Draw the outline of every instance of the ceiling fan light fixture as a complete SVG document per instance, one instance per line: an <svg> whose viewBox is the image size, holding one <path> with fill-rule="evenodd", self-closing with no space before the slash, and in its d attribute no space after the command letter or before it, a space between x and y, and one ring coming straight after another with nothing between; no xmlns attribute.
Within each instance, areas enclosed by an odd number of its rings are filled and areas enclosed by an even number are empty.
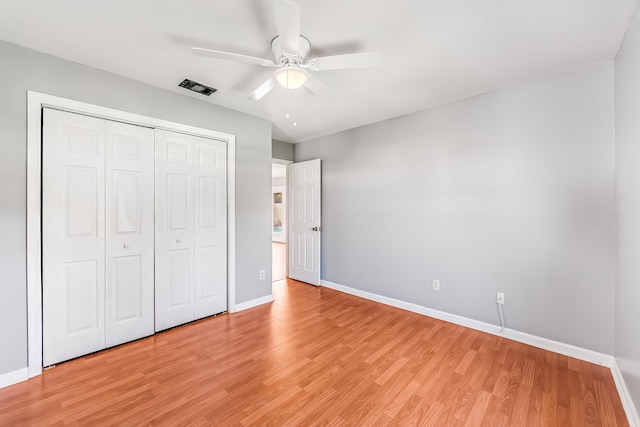
<svg viewBox="0 0 640 427"><path fill-rule="evenodd" d="M308 73L303 69L299 67L293 66L287 66L277 70L275 73L275 78L278 83L284 87L288 89L297 89L305 84L309 77Z"/></svg>

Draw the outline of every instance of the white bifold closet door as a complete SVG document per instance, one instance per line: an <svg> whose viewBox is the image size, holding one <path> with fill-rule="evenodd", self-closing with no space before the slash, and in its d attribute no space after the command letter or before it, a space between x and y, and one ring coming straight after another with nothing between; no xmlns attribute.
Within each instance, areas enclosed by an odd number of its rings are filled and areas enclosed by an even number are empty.
<svg viewBox="0 0 640 427"><path fill-rule="evenodd" d="M153 334L153 235L154 231L153 192L153 129L145 128L46 108L43 113L42 231L43 273L43 365L46 366L138 338Z"/></svg>
<svg viewBox="0 0 640 427"><path fill-rule="evenodd" d="M165 329L227 310L226 194L226 144L222 142L168 131L156 130L156 275L155 296L156 332Z"/></svg>
<svg viewBox="0 0 640 427"><path fill-rule="evenodd" d="M106 142L106 316L106 346L109 347L154 334L154 156L153 129L109 121L107 121Z"/></svg>

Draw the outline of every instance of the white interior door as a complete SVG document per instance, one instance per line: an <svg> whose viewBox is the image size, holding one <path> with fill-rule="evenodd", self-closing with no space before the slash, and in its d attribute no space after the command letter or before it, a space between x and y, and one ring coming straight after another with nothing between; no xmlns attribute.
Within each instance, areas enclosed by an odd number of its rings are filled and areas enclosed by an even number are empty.
<svg viewBox="0 0 640 427"><path fill-rule="evenodd" d="M293 279L319 286L320 282L321 230L321 163L319 159L290 164L287 169L289 225L288 251L289 265L289 277Z"/></svg>
<svg viewBox="0 0 640 427"><path fill-rule="evenodd" d="M156 130L156 233L155 246L156 250L155 325L156 331L162 330L194 320L193 250L194 240L192 173L191 168L193 153L193 136L160 130Z"/></svg>
<svg viewBox="0 0 640 427"><path fill-rule="evenodd" d="M154 150L153 129L116 122L106 121L106 311L106 346L109 347L153 334L154 330Z"/></svg>
<svg viewBox="0 0 640 427"><path fill-rule="evenodd" d="M203 138L194 137L194 162L192 169L195 186L194 201L195 205L194 242L194 290L195 318L197 319L223 312L227 310L227 269L226 228L226 143Z"/></svg>
<svg viewBox="0 0 640 427"><path fill-rule="evenodd" d="M104 203L105 185L105 125L103 120L44 108L43 115L42 230L43 271L43 365L46 366L105 348L105 207Z"/></svg>

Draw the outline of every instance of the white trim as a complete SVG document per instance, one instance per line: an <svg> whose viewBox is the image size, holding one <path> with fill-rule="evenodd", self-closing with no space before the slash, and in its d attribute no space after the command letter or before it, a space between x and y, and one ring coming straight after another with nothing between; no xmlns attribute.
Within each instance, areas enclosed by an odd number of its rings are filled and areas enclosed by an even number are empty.
<svg viewBox="0 0 640 427"><path fill-rule="evenodd" d="M27 303L28 337L28 376L33 377L42 373L42 292L41 285L42 281L41 270L41 138L41 108L42 102L36 93L28 92L27 111L27 243Z"/></svg>
<svg viewBox="0 0 640 427"><path fill-rule="evenodd" d="M228 311L231 313L235 313L255 307L261 305L269 303L274 301L273 295L266 295L266 296L240 303L234 306L232 310Z"/></svg>
<svg viewBox="0 0 640 427"><path fill-rule="evenodd" d="M585 361L611 368L615 361L613 356L536 336L506 328L501 333L498 326L453 314L448 313L423 306L371 293L346 286L322 280L321 285L325 287L402 309L481 331L523 343Z"/></svg>
<svg viewBox="0 0 640 427"><path fill-rule="evenodd" d="M613 378L629 423L630 427L640 427L640 417L634 404L619 366L616 360L614 360L611 370Z"/></svg>
<svg viewBox="0 0 640 427"><path fill-rule="evenodd" d="M282 159L272 158L272 163L278 164L287 165L294 163L293 161L287 160Z"/></svg>
<svg viewBox="0 0 640 427"><path fill-rule="evenodd" d="M23 368L18 370L6 373L0 375L0 388L2 388L24 381L28 379L28 368Z"/></svg>
<svg viewBox="0 0 640 427"><path fill-rule="evenodd" d="M31 91L27 91L27 110L27 299L28 335L28 377L39 375L42 371L42 349L41 240L41 108L47 107L155 128L170 130L227 142L228 154L228 189L227 193L228 237L228 303L230 308L235 306L236 267L235 252L236 245L235 226L235 167L236 157L235 136L223 133L99 106Z"/></svg>
<svg viewBox="0 0 640 427"><path fill-rule="evenodd" d="M235 306L236 298L236 204L236 196L235 192L236 184L236 152L235 135L227 144L227 232L228 230L227 241L228 259L227 268L228 292L228 310Z"/></svg>

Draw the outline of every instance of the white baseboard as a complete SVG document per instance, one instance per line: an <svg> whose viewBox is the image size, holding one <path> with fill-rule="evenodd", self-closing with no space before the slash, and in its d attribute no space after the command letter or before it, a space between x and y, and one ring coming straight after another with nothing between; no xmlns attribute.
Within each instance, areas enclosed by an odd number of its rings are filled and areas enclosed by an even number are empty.
<svg viewBox="0 0 640 427"><path fill-rule="evenodd" d="M576 346L552 340L511 329L506 328L502 333L495 333L495 335L502 336L506 338L560 354L606 367L611 368L615 361L614 356Z"/></svg>
<svg viewBox="0 0 640 427"><path fill-rule="evenodd" d="M0 375L0 388L6 387L28 379L28 368L23 368L18 370L6 373Z"/></svg>
<svg viewBox="0 0 640 427"><path fill-rule="evenodd" d="M640 417L631 397L625 382L621 371L615 359L613 365L611 368L612 375L627 417L630 427L640 427Z"/></svg>
<svg viewBox="0 0 640 427"><path fill-rule="evenodd" d="M264 304L269 303L275 301L272 294L266 296L255 299L234 305L229 311L230 313L234 313L255 307Z"/></svg>
<svg viewBox="0 0 640 427"><path fill-rule="evenodd" d="M321 284L326 287L374 301L456 324L500 336L540 348L575 358L611 368L615 362L613 356L555 341L507 328L501 331L498 326L419 305L371 293L323 280Z"/></svg>

